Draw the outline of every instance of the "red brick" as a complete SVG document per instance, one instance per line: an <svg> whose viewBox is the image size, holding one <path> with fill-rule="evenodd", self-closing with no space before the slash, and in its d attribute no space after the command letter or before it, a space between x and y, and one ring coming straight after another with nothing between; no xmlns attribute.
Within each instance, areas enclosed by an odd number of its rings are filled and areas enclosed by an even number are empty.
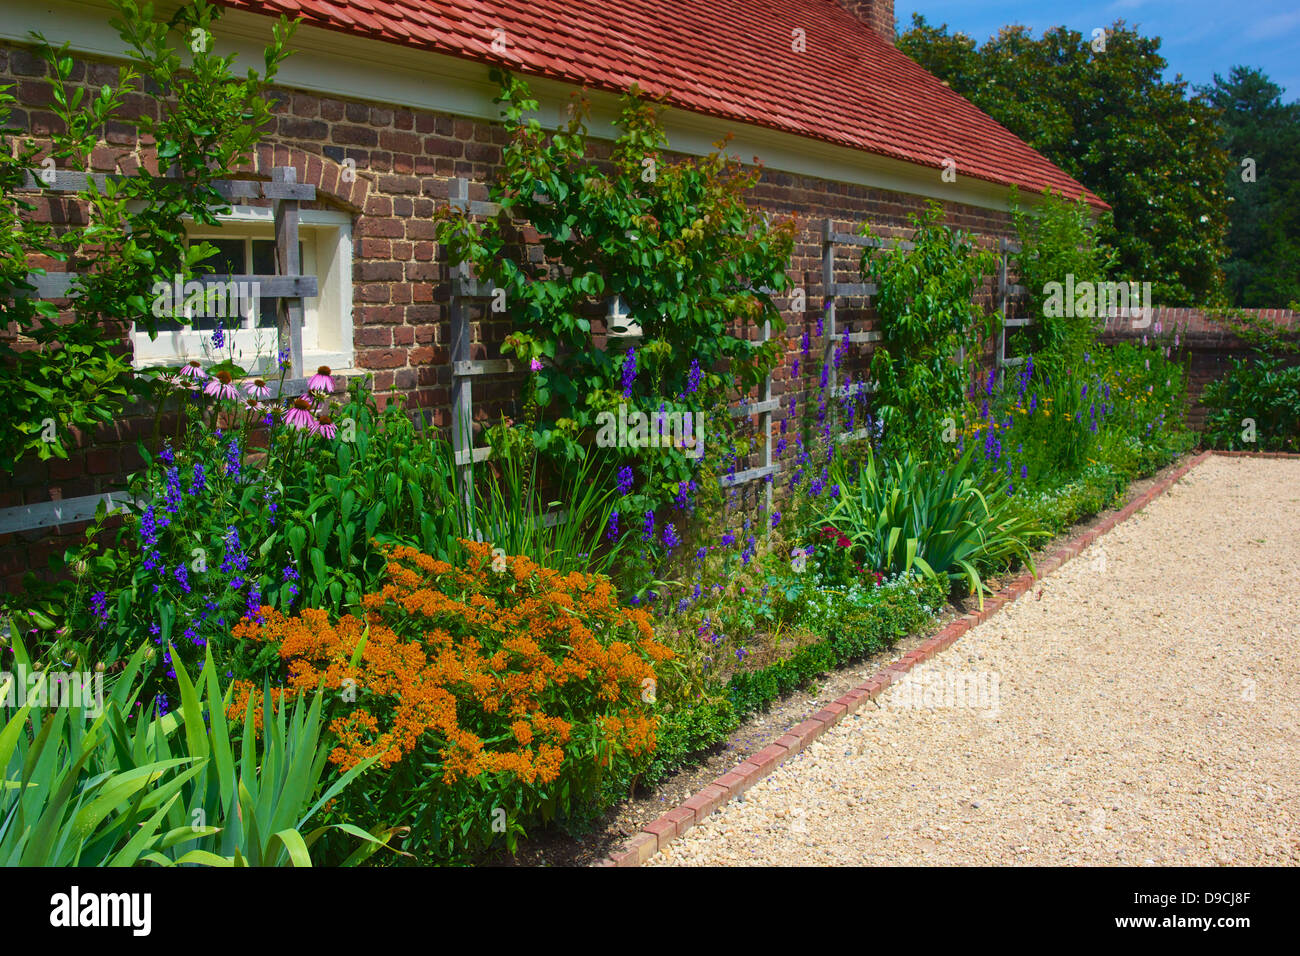
<svg viewBox="0 0 1300 956"><path fill-rule="evenodd" d="M790 752L797 752L803 748L803 739L793 733L787 733L777 739L776 745L784 748Z"/></svg>
<svg viewBox="0 0 1300 956"><path fill-rule="evenodd" d="M668 819L666 814L643 826L643 832L655 837L657 850L662 849L678 835L677 826L675 822Z"/></svg>
<svg viewBox="0 0 1300 956"><path fill-rule="evenodd" d="M675 824L677 828L676 833L680 835L685 833L695 825L695 813L693 809L685 805L681 805L660 817Z"/></svg>
<svg viewBox="0 0 1300 956"><path fill-rule="evenodd" d="M728 792L720 787L710 784L682 804L682 806L689 809L693 812L696 823L702 821L727 800Z"/></svg>
<svg viewBox="0 0 1300 956"><path fill-rule="evenodd" d="M804 721L792 728L789 733L798 737L805 742L805 746L826 731L826 724L816 718Z"/></svg>
<svg viewBox="0 0 1300 956"><path fill-rule="evenodd" d="M630 839L620 852L615 855L616 866L636 866L646 862L656 854L658 847L658 840L655 834L642 832Z"/></svg>
<svg viewBox="0 0 1300 956"><path fill-rule="evenodd" d="M832 703L813 715L813 719L820 721L828 727L838 722L844 715L847 708L840 704Z"/></svg>
<svg viewBox="0 0 1300 956"><path fill-rule="evenodd" d="M747 777L737 770L733 770L715 779L711 785L717 786L733 796L743 792L750 784Z"/></svg>

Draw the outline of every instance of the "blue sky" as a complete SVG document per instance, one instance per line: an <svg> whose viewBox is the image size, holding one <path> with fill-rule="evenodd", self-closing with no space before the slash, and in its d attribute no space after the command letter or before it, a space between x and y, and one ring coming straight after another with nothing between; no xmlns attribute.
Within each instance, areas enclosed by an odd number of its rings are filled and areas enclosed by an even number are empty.
<svg viewBox="0 0 1300 956"><path fill-rule="evenodd" d="M947 23L951 32L963 31L981 43L1005 24L1024 23L1037 36L1051 26L1064 25L1090 37L1093 28L1109 25L1120 17L1146 35L1162 38L1161 53L1168 62L1167 79L1178 73L1195 86L1210 83L1215 72L1226 77L1232 66L1240 64L1262 68L1272 81L1285 88L1284 101L1300 100L1300 2L1296 0L1238 0L1228 3L1205 0L1104 0L1077 2L1046 0L1007 2L1000 0L924 0L913 2L895 1L900 30L909 27L913 11L922 13L932 25Z"/></svg>

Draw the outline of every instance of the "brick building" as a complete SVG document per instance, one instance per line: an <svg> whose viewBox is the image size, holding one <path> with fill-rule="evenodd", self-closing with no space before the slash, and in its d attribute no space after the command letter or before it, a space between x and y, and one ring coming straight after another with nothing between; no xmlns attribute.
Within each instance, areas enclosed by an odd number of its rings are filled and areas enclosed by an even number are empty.
<svg viewBox="0 0 1300 956"><path fill-rule="evenodd" d="M506 66L530 79L546 125L556 126L573 92L584 89L591 103L593 136L608 128L620 94L634 82L670 105L664 121L672 149L698 155L729 133L733 155L760 158L765 170L753 199L777 216L796 216L800 227L790 277L818 305L823 291L823 222L831 218L847 232L866 220L884 233L900 232L928 198L943 202L949 222L993 242L1012 233L1008 207L1011 186L1028 202L1047 186L1104 208L1104 203L893 47L893 0L692 0L607 0L598 10L576 0L434 0L228 0L216 41L255 64L279 14L303 18L280 76L275 120L262 142L249 178L266 178L274 166L291 166L319 195L302 213L303 271L317 276L321 292L305 304L305 366L328 364L342 375L373 373L377 389L395 386L446 426L450 396L447 266L434 242L432 215L458 177L469 181L472 198L485 198L505 141L488 75L491 65ZM21 108L11 122L40 139L55 124L45 62L34 52L28 31L40 31L56 45L68 40L77 61L73 79L90 88L116 81L122 46L102 2L0 0L0 83L16 83ZM0 528L0 581L8 589L75 530L76 501L115 489L138 462L133 443L143 434L141 421L128 417L91 437L69 461L27 462L14 475L0 475L0 512L60 500L70 503L58 520L24 532ZM215 234L254 269L270 238L269 207L238 205ZM129 128L109 127L93 159L97 172L127 172L152 159ZM198 355L197 332L172 332L151 340L142 333L131 336L136 363L172 363ZM857 331L870 330L872 318L865 301L845 302L839 319ZM482 390L486 409L509 406L515 383L501 379ZM499 338L480 329L473 357L495 357ZM856 250L845 249L836 264L849 281ZM811 313L786 316L795 338ZM773 376L778 395L788 369ZM157 108L138 96L138 108Z"/></svg>

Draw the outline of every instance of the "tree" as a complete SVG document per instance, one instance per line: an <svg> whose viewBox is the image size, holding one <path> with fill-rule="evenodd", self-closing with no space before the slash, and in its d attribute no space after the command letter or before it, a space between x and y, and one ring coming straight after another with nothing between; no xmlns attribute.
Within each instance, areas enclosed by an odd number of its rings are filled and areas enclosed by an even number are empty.
<svg viewBox="0 0 1300 956"><path fill-rule="evenodd" d="M5 123L16 101L6 87L0 93L0 331L15 330L0 339L0 466L8 471L27 455L66 457L74 434L112 421L132 394L149 394L144 382L133 374L121 338L132 325L156 336L159 319L149 307L155 281L188 280L217 249L209 242L187 242L187 222L213 226L230 205L213 184L251 160L252 150L271 117L270 85L288 52L293 26L281 16L263 53L264 73L251 68L243 78L232 71L235 55L217 56L211 31L222 11L207 0L193 0L162 21L151 4L114 0L111 22L128 48L128 64L120 68L118 82L95 89L76 85L71 79L75 65L67 44L56 50L41 35L33 35L50 67L53 108L62 125L47 144L34 143ZM27 170L89 172L106 123L132 125L145 141L152 140L161 173L142 167L132 176L110 177L99 186L92 176L73 198L84 212L64 228L54 229L36 219L37 205L23 196ZM26 273L32 265L76 261L77 275L62 314L50 303L37 300ZM142 93L156 98L159 114L127 108L129 96Z"/></svg>
<svg viewBox="0 0 1300 956"><path fill-rule="evenodd" d="M1114 221L1104 224L1100 238L1116 248L1122 278L1152 282L1156 299L1172 305L1212 300L1221 295L1228 199L1222 183L1227 158L1220 147L1219 111L1201 95L1188 95L1185 81L1164 82L1159 38L1144 37L1118 20L1106 33L1104 44L1061 26L1049 30L1037 39L1023 26L1006 27L979 47L970 37L950 33L946 24L935 28L915 13L911 28L900 37L898 47L1111 205Z"/></svg>
<svg viewBox="0 0 1300 956"><path fill-rule="evenodd" d="M1258 69L1235 65L1226 80L1216 73L1212 84L1201 91L1223 114L1222 148L1227 152L1226 189L1231 201L1228 241L1229 256L1225 268L1229 300L1235 306L1275 308L1300 297L1300 162L1300 101L1282 103L1283 90Z"/></svg>
<svg viewBox="0 0 1300 956"><path fill-rule="evenodd" d="M502 346L537 371L531 393L540 412L527 439L534 448L569 466L587 454L594 431L624 406L636 413L697 416L709 410L729 428L724 395L754 387L780 361L782 318L773 296L791 286L786 274L796 230L793 220L770 224L745 198L761 174L718 150L704 157L671 160L659 117L661 105L643 99L635 87L623 98L609 160L600 162L589 149L586 101L578 101L567 125L547 134L535 117L538 106L527 84L515 75L495 72L505 128L510 137L500 177L491 184L491 199L501 205L502 215L481 225L448 210L441 213L439 239L447 248L449 262L471 262L476 276L496 292L515 329ZM612 354L597 346L592 333L591 313L615 297L644 335L639 347ZM695 473L689 457L675 451L635 458L646 476L647 512ZM772 338L760 345L749 333L771 322ZM721 449L710 421L709 450ZM536 232L536 242L525 242L525 226Z"/></svg>

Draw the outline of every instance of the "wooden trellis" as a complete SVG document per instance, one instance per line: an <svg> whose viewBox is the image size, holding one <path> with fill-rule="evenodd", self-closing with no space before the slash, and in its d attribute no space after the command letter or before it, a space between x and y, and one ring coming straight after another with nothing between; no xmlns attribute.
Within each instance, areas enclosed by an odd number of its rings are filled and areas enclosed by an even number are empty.
<svg viewBox="0 0 1300 956"><path fill-rule="evenodd" d="M281 395L302 394L306 389L302 339L303 298L318 295L317 277L300 275L299 246L299 203L317 198L314 185L297 183L294 167L274 167L269 181L219 180L212 184L216 191L231 202L242 199L271 199L274 203L274 230L277 254L277 272L273 275L208 275L192 279L208 287L230 282L256 284L260 298L281 300L285 306L280 312L277 333L279 350L288 350L291 365ZM92 520L101 502L110 512L128 506L128 495L120 493L92 495L0 509L0 534ZM56 193L82 192L92 180L101 191L109 180L125 178L115 175L59 170L26 171L25 188ZM31 273L27 279L41 299L64 299L72 289L78 274L68 272Z"/></svg>
<svg viewBox="0 0 1300 956"><path fill-rule="evenodd" d="M901 240L892 241L835 230L834 220L828 218L823 221L823 285L825 301L823 362L829 364L828 387L833 398L845 397L838 383L838 372L832 360L833 351L842 339L837 330L837 299L842 297L868 299L875 295L877 288L874 283L842 283L836 281L835 265L838 248L842 246L861 248L881 248L892 244L905 249L912 249L912 243ZM863 344L881 341L882 336L878 331L849 332L848 341L852 344ZM867 437L866 427L838 435L839 441ZM861 389L869 395L875 388L867 383ZM833 424L836 409L832 404L831 412Z"/></svg>
<svg viewBox="0 0 1300 956"><path fill-rule="evenodd" d="M741 486L757 481L764 481L764 499L762 515L766 516L772 513L774 496L773 485L776 476L779 472L779 465L773 461L772 436L772 414L780 405L780 400L772 398L772 387L771 374L764 376L761 399L757 402L742 402L739 406L729 409L733 419L758 415L760 428L764 437L762 444L762 464L746 470L722 477L719 482L725 487ZM765 343L771 339L771 320L765 320L761 342ZM764 531L770 531L769 522L763 521Z"/></svg>
<svg viewBox="0 0 1300 956"><path fill-rule="evenodd" d="M486 460L491 455L491 448L473 445L473 381L480 376L514 373L521 368L510 359L472 359L472 323L467 313L470 303L490 301L494 291L468 274L468 262L449 263L451 275L449 307L451 349L453 449L461 487L468 507L472 508L472 471L474 465ZM766 376L762 389L762 398L756 402L744 402L729 410L733 418L758 416L765 436L761 465L721 478L723 486L732 487L748 484L776 474L779 468L772 460L771 436L772 414L781 403L772 397L771 376ZM459 177L449 182L449 205L474 216L495 216L501 211L498 203L469 200L469 181ZM765 491L765 508L769 514L772 507L772 485L768 481ZM771 336L771 322L765 320L762 341L766 342ZM562 514L547 518L548 522L564 520Z"/></svg>
<svg viewBox="0 0 1300 956"><path fill-rule="evenodd" d="M454 459L467 514L473 515L473 495L472 480L473 464L487 459L492 451L487 447L474 447L472 426L473 380L478 376L513 372L516 364L506 359L472 361L471 323L466 313L468 303L491 298L491 289L480 285L477 279L470 277L468 262L451 263L451 286L449 302L451 375L452 379L452 427ZM493 216L500 212L500 204L485 202L471 202L468 197L468 180L456 177L449 184L449 205L472 215Z"/></svg>
<svg viewBox="0 0 1300 956"><path fill-rule="evenodd" d="M1026 286L1008 283L1008 265L1010 253L1021 251L1021 244L1001 236L999 243L998 290L999 311L1002 318L996 346L995 359L999 377L1004 376L1006 368L1022 365L1026 360L1024 356L1008 358L1006 354L1006 328L1024 327L1032 324L1032 319L1027 317L1015 318L1008 318L1008 303L1011 296L1027 293Z"/></svg>

